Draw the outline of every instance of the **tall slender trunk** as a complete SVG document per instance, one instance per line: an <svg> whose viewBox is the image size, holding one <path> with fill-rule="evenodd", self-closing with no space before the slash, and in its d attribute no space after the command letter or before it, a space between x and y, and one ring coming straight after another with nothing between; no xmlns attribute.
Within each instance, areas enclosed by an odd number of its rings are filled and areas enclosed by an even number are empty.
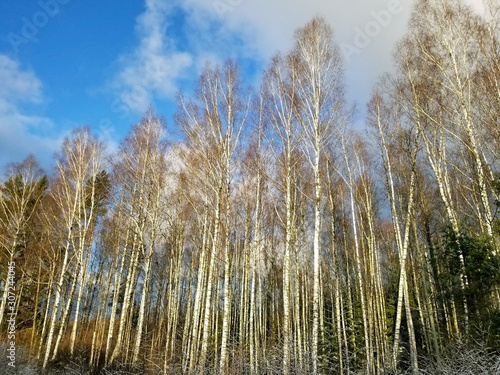
<svg viewBox="0 0 500 375"><path fill-rule="evenodd" d="M83 237L86 249L85 252L85 260L82 268L80 272L81 276L79 282L79 291L77 296L75 314L73 321L73 325L71 334L70 347L70 352L71 356L73 356L77 330L79 319L80 307L84 288L85 282L86 273L91 250L94 229L97 218L95 217L94 208L95 185L93 183L92 192L91 210L89 214L90 219L90 223L87 222L85 223L85 227L83 231ZM91 228L88 228L89 223ZM83 247L83 243L81 246ZM82 253L83 255L83 248Z"/></svg>
<svg viewBox="0 0 500 375"><path fill-rule="evenodd" d="M52 309L52 316L50 322L46 344L45 353L42 367L45 369L48 363L49 357L51 352L54 333L56 326L56 321L58 316L60 305L62 288L63 286L67 266L69 258L69 247L71 243L71 226L67 228L68 235L64 249L64 254L63 261L61 266L61 270L58 281L55 285L56 288L54 301ZM77 211L76 210L77 203L75 199L75 205L73 211ZM46 303L50 303L49 299Z"/></svg>
<svg viewBox="0 0 500 375"><path fill-rule="evenodd" d="M202 294L205 289L205 276L206 262L205 258L207 251L209 233L208 216L209 218L208 207L205 207L205 215L203 229L202 244L200 250L201 253L199 263L195 297L193 313L193 325L191 337L191 344L189 350L189 373L193 373L196 362L196 357L199 347L199 332L201 331L200 322L202 307L203 303L202 298Z"/></svg>
<svg viewBox="0 0 500 375"><path fill-rule="evenodd" d="M283 374L286 375L290 374L291 356L290 349L291 344L290 319L290 289L291 267L291 261L292 223L292 216L291 169L289 165L287 167L285 179L286 179L286 210L285 247L283 271ZM286 159L290 160L290 154Z"/></svg>
<svg viewBox="0 0 500 375"><path fill-rule="evenodd" d="M125 255L122 255L120 260L120 254L116 253L116 260L120 265L118 270L115 274L113 285L114 285L112 306L111 307L106 345L105 354L105 363L109 364L110 355L111 347L112 342L115 328L115 323L118 305L119 294L120 294L121 283L125 261ZM127 246L129 232L127 229L125 244L125 249Z"/></svg>
<svg viewBox="0 0 500 375"><path fill-rule="evenodd" d="M363 274L363 268L361 262L361 257L358 233L357 222L356 218L358 214L355 208L354 185L353 177L344 142L343 143L343 151L347 169L348 177L348 183L350 198L352 227L354 240L356 269L361 303L362 316L364 335L366 358L366 369L367 375L369 375L373 366L372 361L371 363L369 332L367 317L367 306L365 298L365 288Z"/></svg>
<svg viewBox="0 0 500 375"><path fill-rule="evenodd" d="M203 316L203 331L199 361L199 372L203 373L207 357L208 347L208 341L210 333L210 320L212 301L212 297L213 277L218 246L219 246L221 205L222 185L218 190L216 198L215 206L214 231L212 240L211 251L208 269L207 284L205 299L205 310Z"/></svg>
<svg viewBox="0 0 500 375"><path fill-rule="evenodd" d="M225 195L224 202L225 220L224 253L223 257L224 261L224 289L223 293L224 299L223 315L222 334L221 346L220 369L220 374L225 375L227 372L228 351L227 347L228 343L231 318L231 271L230 248L229 239L230 241L230 233L229 218L231 214L230 197L230 163L229 140L228 138L226 147L225 182Z"/></svg>
<svg viewBox="0 0 500 375"><path fill-rule="evenodd" d="M116 342L109 361L110 365L121 353L123 343L125 328L127 324L130 306L134 292L135 282L138 265L139 251L137 241L137 236L135 233L132 245L132 256L127 270L126 287L121 307L121 311Z"/></svg>
<svg viewBox="0 0 500 375"><path fill-rule="evenodd" d="M313 264L313 316L312 339L312 374L318 374L318 342L319 336L320 294L320 262L321 240L321 184L319 167L320 159L320 152L319 135L316 133L315 155L314 175L315 185L314 208L315 206L314 217L315 217L314 224ZM320 132L317 129L315 133Z"/></svg>
<svg viewBox="0 0 500 375"><path fill-rule="evenodd" d="M59 332L57 336L51 360L53 360L56 358L59 348L60 343L63 335L66 329L66 323L69 318L71 312L71 308L75 293L77 284L79 277L78 273L74 278L72 283L65 307L63 305L62 319L61 317ZM81 268L81 264L77 264L77 269Z"/></svg>
<svg viewBox="0 0 500 375"><path fill-rule="evenodd" d="M154 242L148 246L144 267L144 280L141 295L141 301L139 309L139 315L137 324L135 345L134 343L132 361L133 363L137 362L139 355L141 341L145 315L145 309L149 290L150 274L153 251L154 251ZM155 234L153 230L151 241L154 241Z"/></svg>

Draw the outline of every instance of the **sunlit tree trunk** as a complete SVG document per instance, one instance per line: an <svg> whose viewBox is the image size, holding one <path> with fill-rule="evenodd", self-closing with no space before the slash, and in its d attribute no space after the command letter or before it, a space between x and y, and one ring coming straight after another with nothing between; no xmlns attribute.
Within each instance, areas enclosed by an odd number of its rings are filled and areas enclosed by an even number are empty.
<svg viewBox="0 0 500 375"><path fill-rule="evenodd" d="M119 248L120 244L117 244L116 252L115 256L120 265L116 269L113 281L113 288L114 286L112 304L110 314L108 330L106 343L105 356L105 363L109 364L110 355L112 342L115 328L115 322L117 313L119 294L120 296L120 289L122 281L123 271L125 264L125 260L126 258L124 254L120 256ZM125 243L124 247L127 248L127 242L129 238L129 230L127 230L125 236Z"/></svg>
<svg viewBox="0 0 500 375"><path fill-rule="evenodd" d="M206 187L208 201L212 203L213 215L213 232L211 236L211 249L208 262L207 281L204 296L205 303L202 322L201 350L199 357L199 371L203 372L207 356L209 336L214 331L218 341L218 319L214 318L215 328L211 330L210 318L212 314L212 290L218 274L217 259L224 263L224 302L222 328L222 338L219 362L220 373L227 373L228 354L228 343L231 318L231 280L230 231L231 199L230 195L234 164L234 157L240 133L245 122L247 111L245 104L245 98L240 86L238 68L234 62L230 61L222 68L211 68L208 64L200 78L199 88L195 91L197 102L187 102L181 95L180 104L181 115L176 119L189 139L189 152L185 154L192 163L191 173ZM215 293L216 302L219 290L217 286ZM189 367L195 366L192 361Z"/></svg>
<svg viewBox="0 0 500 375"><path fill-rule="evenodd" d="M164 126L151 109L132 130L120 147L118 154L121 158L115 166L115 177L120 187L118 201L121 201L120 211L125 217L125 224L131 235L131 242L127 238L125 242L128 246L123 248L123 257L130 249L130 259L126 273L125 291L122 303L116 342L109 361L110 364L120 355L132 356L132 361L137 360L138 350L137 342L142 339L142 326L144 322L145 306L148 294L151 260L158 236L160 203L163 192L166 168L165 161L165 149L166 145L163 135ZM127 348L131 339L131 328L137 284L142 268L144 269L143 281L134 349L122 354L123 347Z"/></svg>
<svg viewBox="0 0 500 375"><path fill-rule="evenodd" d="M313 251L313 293L312 297L313 305L312 344L311 352L312 358L312 374L318 374L318 345L320 333L320 311L321 307L320 284L321 227L321 201L322 197L321 186L320 166L325 147L330 142L335 126L345 115L343 111L344 98L342 76L342 60L339 48L334 43L332 30L324 19L317 17L296 32L296 45L292 53L298 66L294 71L297 75L297 96L300 102L300 110L299 119L304 135L304 148L306 157L311 165L314 177L314 228Z"/></svg>
<svg viewBox="0 0 500 375"><path fill-rule="evenodd" d="M280 171L282 180L276 183L284 196L284 217L278 217L284 229L283 282L283 354L282 367L285 375L290 373L292 336L291 325L291 256L293 225L296 219L292 199L293 192L292 179L292 172L294 163L293 156L298 146L299 136L296 132L294 127L297 115L296 107L297 99L295 65L288 63L291 58L285 59L276 55L266 75L265 82L262 88L264 115L272 126L272 132L269 136L270 142L270 149L279 162Z"/></svg>
<svg viewBox="0 0 500 375"><path fill-rule="evenodd" d="M92 244L94 236L95 225L99 214L100 216L99 208L101 208L107 195L108 185L107 175L104 171L100 171L89 178L86 185L84 200L85 204L82 215L83 223L80 227L81 229L80 233L79 264L81 268L78 277L78 281L79 289L76 302L76 307L73 322L70 344L70 354L74 355L74 348L79 322L81 302L85 285L85 281L88 265L88 260L91 256ZM92 170L97 171L100 166L100 160L97 158L93 158L93 163Z"/></svg>
<svg viewBox="0 0 500 375"><path fill-rule="evenodd" d="M358 226L357 221L358 213L356 208L356 204L354 192L355 188L354 183L355 185L353 170L351 167L347 150L346 140L342 136L342 147L347 175L345 178L349 190L350 204L352 227L354 244L356 273L360 296L365 347L366 357L366 370L367 374L373 373L372 372L373 365L370 345L369 332L367 313L368 313L365 292L365 283L360 246L360 240L358 234Z"/></svg>
<svg viewBox="0 0 500 375"><path fill-rule="evenodd" d="M203 229L202 244L199 250L201 253L199 262L196 289L193 312L193 325L189 353L189 371L193 372L196 362L196 356L198 351L200 334L201 329L200 324L201 312L203 309L202 294L206 285L205 282L206 258L208 239L208 234L210 231L208 223L208 208L206 205L205 209Z"/></svg>
<svg viewBox="0 0 500 375"><path fill-rule="evenodd" d="M101 171L100 165L103 154L103 148L96 138L90 134L90 130L85 128L74 131L72 140L66 139L63 144L62 151L58 161L58 178L54 192L54 198L60 210L66 231L66 237L62 244L64 252L59 278L57 282L50 326L47 337L43 367L47 366L52 347L58 314L58 310L61 309L61 325L53 352L53 359L57 355L58 347L65 329L66 320L69 313L70 302L73 298L77 280L82 266L81 262L85 242L91 222L90 218L85 215L85 198L86 182ZM66 308L61 303L62 291L67 272L71 269L71 260L74 255L77 259L73 284L70 288L70 294L65 297L67 301Z"/></svg>
<svg viewBox="0 0 500 375"><path fill-rule="evenodd" d="M394 369L397 365L397 359L399 351L400 330L403 302L406 309L409 338L413 373L418 373L418 365L415 336L408 292L408 284L406 264L413 213L416 172L415 167L417 155L419 135L418 130L415 139L402 139L398 141L411 147L408 153L408 167L410 174L410 180L407 205L406 209L397 209L397 200L393 172L393 158L400 157L394 152L403 152L394 148L393 156L389 154L385 133L406 135L400 126L397 108L383 108L382 96L376 95L371 103L373 125L377 127L383 165L386 176L388 197L390 205L397 248L399 253L400 273L396 317L393 352L392 358ZM396 116L387 118L387 111L395 111ZM400 222L403 221L403 236ZM390 124L391 120L395 124Z"/></svg>
<svg viewBox="0 0 500 375"><path fill-rule="evenodd" d="M337 240L336 235L335 223L336 217L336 198L334 194L333 177L331 173L331 163L330 158L327 158L327 167L326 165L327 175L328 198L330 217L331 245L331 254L333 262L334 280L335 301L332 297L332 302L334 305L334 310L332 314L334 317L336 332L339 367L339 374L344 374L343 348L342 323L343 318L341 315L341 294L340 287L339 262L337 253L336 240Z"/></svg>

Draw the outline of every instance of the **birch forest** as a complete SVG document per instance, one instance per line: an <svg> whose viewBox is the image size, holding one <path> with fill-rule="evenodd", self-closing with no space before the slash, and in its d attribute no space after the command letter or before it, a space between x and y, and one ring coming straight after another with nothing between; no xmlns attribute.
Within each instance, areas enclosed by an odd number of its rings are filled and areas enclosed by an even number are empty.
<svg viewBox="0 0 500 375"><path fill-rule="evenodd" d="M206 64L192 92L178 92L175 116L166 120L151 108L112 152L88 127L74 129L54 157L54 169L43 172L34 156L8 166L0 187L0 340L8 350L8 313L15 311L17 371L23 360L45 374L450 374L500 374L500 220L500 4L496 1L487 2L489 18L476 14L458 0L418 0L415 5L406 34L394 50L392 72L380 78L369 101L356 110L347 99L342 52L331 26L319 16L295 31L293 48L275 54L262 74L260 87L248 86L236 61ZM9 267L15 263L15 299L9 293ZM1 366L11 372L2 353Z"/></svg>

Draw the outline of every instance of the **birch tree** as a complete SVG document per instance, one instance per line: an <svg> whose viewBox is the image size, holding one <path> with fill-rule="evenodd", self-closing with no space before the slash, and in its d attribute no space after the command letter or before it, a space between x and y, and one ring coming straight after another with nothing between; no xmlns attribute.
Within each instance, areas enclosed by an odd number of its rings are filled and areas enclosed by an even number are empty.
<svg viewBox="0 0 500 375"><path fill-rule="evenodd" d="M88 212L84 210L86 199L86 182L94 178L101 170L101 166L104 149L102 144L90 132L89 128L79 128L74 131L71 139L67 138L63 141L62 151L57 160L57 166L58 174L52 194L61 214L61 218L64 231L59 244L63 250L63 254L58 279L55 285L55 293L47 339L43 366L45 369L51 353L55 359L65 329L66 321L70 313L70 304L73 298L81 270L82 272L84 252L86 248L86 242L92 221ZM64 286L68 271L72 273L72 269L74 273L69 290L69 294L65 296L66 304L61 299ZM52 352L52 343L58 319L60 317L60 327ZM76 259L73 265L72 259Z"/></svg>
<svg viewBox="0 0 500 375"><path fill-rule="evenodd" d="M292 184L292 173L296 162L293 156L298 152L300 137L296 129L298 109L297 73L294 71L297 67L296 56L290 55L284 57L278 55L273 58L271 65L265 74L262 87L263 109L265 120L269 125L269 134L267 138L272 154L278 162L279 169L282 176L282 181L273 181L284 195L285 217L278 216L285 232L283 262L283 374L290 374L291 358L291 293L291 256L293 225L296 215L293 206L292 198L294 188Z"/></svg>
<svg viewBox="0 0 500 375"><path fill-rule="evenodd" d="M324 19L317 17L296 32L296 44L292 53L296 58L297 68L293 70L297 75L295 79L297 83L297 94L300 104L299 122L304 133L304 149L306 157L310 164L314 175L314 229L313 252L313 317L312 340L312 371L314 375L318 372L318 341L319 337L320 297L320 266L321 244L321 204L322 200L320 166L322 162L325 147L331 139L338 124L345 115L343 107L345 103L343 88L343 69L340 51L334 41L333 31Z"/></svg>
<svg viewBox="0 0 500 375"><path fill-rule="evenodd" d="M179 112L177 116L177 122L187 136L191 156L195 162L192 171L203 187L201 193L206 195L203 200L213 208L213 228L205 294L205 304L203 316L201 350L199 358L199 366L202 372L205 365L210 333L210 318L211 312L213 280L218 249L221 248L224 267L223 314L221 347L219 369L222 374L227 371L229 333L231 317L230 245L229 241L230 237L229 218L231 214L231 183L234 170L233 160L238 144L241 131L246 120L248 103L239 78L239 69L235 62L229 60L223 68L207 65L200 78L198 87L195 92L196 100L188 103L181 94L179 101ZM193 371L195 363L193 357L190 367Z"/></svg>
<svg viewBox="0 0 500 375"><path fill-rule="evenodd" d="M120 158L115 166L115 177L119 188L118 192L119 212L125 216L127 232L123 246L121 251L131 251L126 273L125 294L122 304L116 343L109 361L111 362L121 354L124 343L124 331L131 323L131 311L133 307L139 274L142 282L135 340L132 351L132 362L136 362L139 354L149 288L152 257L157 248L160 226L160 216L165 190L165 175L166 171L165 158L166 142L164 136L164 125L151 109L132 130L121 146L118 154ZM123 252L123 257L129 255Z"/></svg>
<svg viewBox="0 0 500 375"><path fill-rule="evenodd" d="M444 0L421 2L414 10L411 26L414 31L415 45L417 47L418 71L434 84L434 93L440 96L431 98L438 105L441 118L437 118L420 106L421 113L425 115L428 121L434 122L436 127L442 127L448 142L453 142L460 148L464 148L464 155L469 155L471 166L471 172L467 177L468 183L472 185L479 204L471 204L478 208L477 219L482 229L490 236L492 235L491 189L487 186L484 155L480 141L481 129L479 119L475 114L474 93L475 86L474 79L478 65L476 61L480 56L475 30L478 16L474 15L472 10L463 4ZM490 77L495 77L494 69Z"/></svg>
<svg viewBox="0 0 500 375"><path fill-rule="evenodd" d="M369 120L378 131L378 139L383 167L386 175L385 179L387 192L395 234L395 240L398 250L400 262L400 272L394 340L392 359L394 368L396 367L399 348L401 317L403 302L406 308L406 317L410 339L412 367L414 373L418 373L418 365L415 336L410 306L406 265L411 227L413 219L416 182L415 179L418 144L418 128L415 135L411 131L402 127L398 106L394 102L392 107L387 108L380 93L376 93L370 104L370 116ZM407 192L396 191L396 183L393 171L395 163L405 163L410 174L410 180ZM406 208L401 199L402 195L407 195ZM400 139L391 139L398 136Z"/></svg>

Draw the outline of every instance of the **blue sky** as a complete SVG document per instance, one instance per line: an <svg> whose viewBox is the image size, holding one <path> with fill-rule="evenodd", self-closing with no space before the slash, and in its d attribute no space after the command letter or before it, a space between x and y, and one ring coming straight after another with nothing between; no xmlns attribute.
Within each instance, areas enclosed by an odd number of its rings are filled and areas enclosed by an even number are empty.
<svg viewBox="0 0 500 375"><path fill-rule="evenodd" d="M111 151L151 104L166 119L173 133L172 113L175 109L175 95L179 89L190 93L206 60L218 63L233 57L241 64L246 83L256 86L271 56L278 51L286 52L292 45L293 31L317 15L323 16L331 23L344 55L349 99L356 101L361 113L378 77L391 69L391 55L396 41L403 36L413 1L404 0L238 0L63 0L2 0L0 4L0 172L8 162L19 162L31 152L39 159L43 167L50 171L53 153L59 149L62 140L76 126L88 125L108 144ZM477 9L481 10L481 0L469 0Z"/></svg>

